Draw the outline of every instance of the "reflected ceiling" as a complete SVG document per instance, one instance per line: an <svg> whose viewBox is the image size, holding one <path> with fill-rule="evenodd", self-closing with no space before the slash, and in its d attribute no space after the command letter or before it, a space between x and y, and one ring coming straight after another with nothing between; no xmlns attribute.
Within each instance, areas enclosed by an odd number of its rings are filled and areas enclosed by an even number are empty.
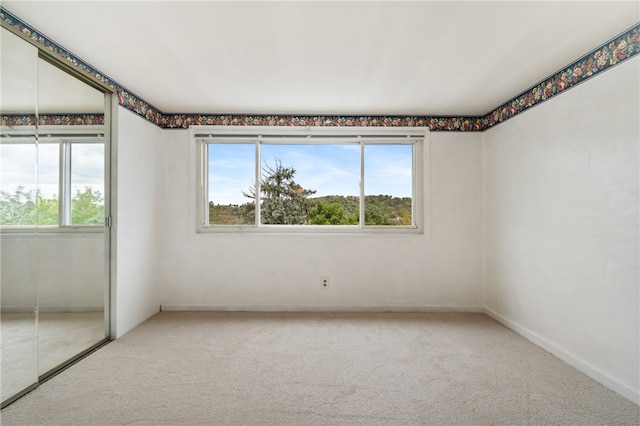
<svg viewBox="0 0 640 426"><path fill-rule="evenodd" d="M12 83L2 84L0 106L3 114L35 114L36 104L40 114L93 113L101 114L104 110L104 98L103 94L65 72L45 61L37 58L36 48L3 28L2 33L2 81Z"/></svg>

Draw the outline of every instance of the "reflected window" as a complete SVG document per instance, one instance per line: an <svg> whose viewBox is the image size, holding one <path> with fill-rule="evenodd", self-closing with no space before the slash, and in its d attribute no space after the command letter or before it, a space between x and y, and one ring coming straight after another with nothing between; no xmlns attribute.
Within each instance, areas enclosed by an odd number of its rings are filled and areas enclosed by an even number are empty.
<svg viewBox="0 0 640 426"><path fill-rule="evenodd" d="M102 225L104 221L104 147L103 143L84 143L69 143L67 147L71 150L69 163L70 189L70 224L83 226Z"/></svg>
<svg viewBox="0 0 640 426"><path fill-rule="evenodd" d="M73 138L63 139L48 137L36 146L34 139L16 142L10 138L4 138L0 144L0 163L2 167L0 178L0 226L7 227L34 226L104 226L104 144L101 139L91 138L77 140Z"/></svg>

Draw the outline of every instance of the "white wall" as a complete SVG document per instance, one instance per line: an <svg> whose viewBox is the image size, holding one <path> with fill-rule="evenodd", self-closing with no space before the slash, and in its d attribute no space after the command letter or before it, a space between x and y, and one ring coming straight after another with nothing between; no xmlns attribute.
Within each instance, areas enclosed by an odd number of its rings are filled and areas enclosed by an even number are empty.
<svg viewBox="0 0 640 426"><path fill-rule="evenodd" d="M425 170L430 177L430 235L333 235L197 234L195 224L195 147L185 130L166 130L163 145L165 158L160 185L164 190L163 247L161 258L157 259L163 286L162 297L163 309L282 310L398 309L482 310L482 255L481 134L432 133L424 156L431 159ZM330 289L320 289L321 276L330 276Z"/></svg>
<svg viewBox="0 0 640 426"><path fill-rule="evenodd" d="M0 239L0 264L1 306L2 312L25 312L32 311L37 305L37 284L38 280L37 265L38 252L37 248L37 235L11 235L3 234Z"/></svg>
<svg viewBox="0 0 640 426"><path fill-rule="evenodd" d="M639 58L636 57L486 132L484 138L486 226L485 305L488 313L593 377L638 403L640 346L639 289L639 116Z"/></svg>
<svg viewBox="0 0 640 426"><path fill-rule="evenodd" d="M106 280L105 259L105 237L103 232L67 235L55 234L51 235L43 234L39 236L38 248L39 252L38 260L39 272L38 288L39 304L40 311L103 311L105 303L105 286Z"/></svg>
<svg viewBox="0 0 640 426"><path fill-rule="evenodd" d="M159 262L157 252L166 225L159 220L163 206L159 196L163 190L157 165L162 147L162 130L122 107L117 107L117 128L114 132L116 139L113 147L115 160L113 167L117 190L114 199L115 209L112 245L112 256L116 259L112 271L116 279L112 281L112 309L116 310L112 318L111 335L118 338L160 310Z"/></svg>
<svg viewBox="0 0 640 426"><path fill-rule="evenodd" d="M72 312L77 311L100 311L104 309L105 264L104 245L104 233L26 233L6 234L0 238L1 249L0 264L2 291L2 312L20 312L31 311L37 304L42 311Z"/></svg>

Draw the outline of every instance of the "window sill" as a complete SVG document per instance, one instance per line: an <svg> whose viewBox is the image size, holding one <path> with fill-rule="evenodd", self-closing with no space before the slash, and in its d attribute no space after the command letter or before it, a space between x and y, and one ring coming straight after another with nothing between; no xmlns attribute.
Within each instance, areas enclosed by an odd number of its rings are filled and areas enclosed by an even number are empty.
<svg viewBox="0 0 640 426"><path fill-rule="evenodd" d="M0 226L0 234L5 235L24 235L47 234L99 234L104 233L104 226L25 226Z"/></svg>
<svg viewBox="0 0 640 426"><path fill-rule="evenodd" d="M373 226L362 228L356 226L306 225L302 226L290 225L268 225L259 227L251 226L216 225L212 226L202 226L196 231L201 234L252 234L257 235L261 234L268 235L348 235L352 236L357 235L424 235L424 231L417 227L404 226L402 227L377 227Z"/></svg>

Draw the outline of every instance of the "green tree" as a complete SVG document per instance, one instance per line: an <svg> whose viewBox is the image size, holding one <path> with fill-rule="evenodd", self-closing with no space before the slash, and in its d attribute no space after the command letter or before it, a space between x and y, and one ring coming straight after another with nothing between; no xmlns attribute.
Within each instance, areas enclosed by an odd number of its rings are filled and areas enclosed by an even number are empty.
<svg viewBox="0 0 640 426"><path fill-rule="evenodd" d="M261 210L261 224L308 224L308 211L310 204L308 197L316 192L315 190L304 189L301 185L297 184L294 179L296 171L293 167L284 167L280 159L275 158L275 166L265 164L262 169L260 188ZM249 198L256 199L255 184L244 195ZM252 215L251 206L246 213Z"/></svg>
<svg viewBox="0 0 640 426"><path fill-rule="evenodd" d="M0 191L0 224L5 225L36 225L36 196L35 191L26 191L23 186L18 186L13 194L4 191Z"/></svg>
<svg viewBox="0 0 640 426"><path fill-rule="evenodd" d="M60 224L59 215L59 201L55 195L50 198L43 198L39 190L27 190L22 186L18 186L13 194L0 190L0 225L56 225ZM82 191L78 190L71 201L72 225L101 225L104 221L104 201L100 192L86 186Z"/></svg>
<svg viewBox="0 0 640 426"><path fill-rule="evenodd" d="M359 217L357 210L348 214L342 205L338 202L327 203L317 199L315 206L309 210L309 224L328 225L358 225ZM330 197L333 198L341 198L346 201L346 197Z"/></svg>
<svg viewBox="0 0 640 426"><path fill-rule="evenodd" d="M40 198L38 200L38 223L41 225L58 225L59 221L59 201L54 194L53 198L48 199Z"/></svg>
<svg viewBox="0 0 640 426"><path fill-rule="evenodd" d="M344 209L337 203L326 204L328 203L317 202L315 206L309 210L309 223L317 225L339 225L343 223L344 219Z"/></svg>
<svg viewBox="0 0 640 426"><path fill-rule="evenodd" d="M386 226L390 225L395 226L399 225L406 226L412 224L411 209L412 211L412 199L409 197L395 197L388 195L369 195L365 197L365 221L366 225L381 226Z"/></svg>
<svg viewBox="0 0 640 426"><path fill-rule="evenodd" d="M369 209L365 209L365 224L371 226L379 226L388 224L387 220L382 214L375 210Z"/></svg>
<svg viewBox="0 0 640 426"><path fill-rule="evenodd" d="M85 187L83 191L77 190L76 193L71 202L71 223L74 225L99 225L104 223L104 201L100 192L89 187Z"/></svg>
<svg viewBox="0 0 640 426"><path fill-rule="evenodd" d="M0 225L54 225L58 224L59 211L59 207L58 201L55 195L49 199L42 198L40 191L32 190L27 190L22 186L18 186L13 194L4 191L0 191Z"/></svg>

